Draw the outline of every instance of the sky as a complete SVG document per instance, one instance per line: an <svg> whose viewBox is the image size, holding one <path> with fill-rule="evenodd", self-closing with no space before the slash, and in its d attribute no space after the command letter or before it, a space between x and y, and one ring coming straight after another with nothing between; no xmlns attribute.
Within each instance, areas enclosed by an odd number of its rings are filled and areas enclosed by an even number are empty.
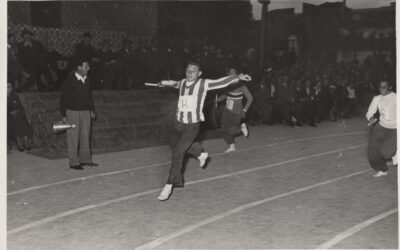
<svg viewBox="0 0 400 250"><path fill-rule="evenodd" d="M269 6L269 10L284 8L295 8L295 12L301 12L302 4L303 2L317 5L326 2L342 2L342 0L272 0ZM390 5L390 3L396 0L346 0L347 7L352 8L373 8L386 6ZM261 4L256 0L250 0L253 6L253 16L256 20L260 20L261 14Z"/></svg>

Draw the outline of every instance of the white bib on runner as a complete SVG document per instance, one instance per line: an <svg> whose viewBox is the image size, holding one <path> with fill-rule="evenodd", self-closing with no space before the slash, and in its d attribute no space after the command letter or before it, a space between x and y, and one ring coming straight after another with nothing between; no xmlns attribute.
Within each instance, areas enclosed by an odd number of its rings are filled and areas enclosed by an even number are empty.
<svg viewBox="0 0 400 250"><path fill-rule="evenodd" d="M234 101L233 100L228 98L226 102L226 108L230 110L233 110Z"/></svg>
<svg viewBox="0 0 400 250"><path fill-rule="evenodd" d="M185 95L187 96L180 96L178 106L180 111L192 111L196 108L195 103L196 100L194 100L193 96Z"/></svg>

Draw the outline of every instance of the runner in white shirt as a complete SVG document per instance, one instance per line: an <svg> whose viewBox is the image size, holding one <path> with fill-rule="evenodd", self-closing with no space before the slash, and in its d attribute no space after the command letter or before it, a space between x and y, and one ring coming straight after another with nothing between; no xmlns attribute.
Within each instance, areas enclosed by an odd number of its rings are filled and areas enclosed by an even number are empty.
<svg viewBox="0 0 400 250"><path fill-rule="evenodd" d="M203 107L207 91L216 89L220 89L239 82L239 80L246 81L251 81L251 76L242 74L224 77L216 80L202 79L200 77L202 73L200 66L197 62L189 62L186 71L186 78L180 81L163 81L158 85L161 87L165 86L179 89L179 97L173 136L172 137L172 162L167 183L158 197L159 200L163 201L168 199L172 193L173 187L179 187L183 186L182 169L184 154L188 153L198 158L200 163L200 167L204 167L209 154L202 151L201 145L194 141L198 134L200 126L200 122L204 121Z"/></svg>
<svg viewBox="0 0 400 250"><path fill-rule="evenodd" d="M371 167L378 172L373 177L378 177L387 175L388 167L385 160L392 158L396 153L397 147L396 137L397 135L396 112L396 94L390 91L388 82L382 81L379 86L380 95L374 97L369 107L366 117L373 125L377 120L374 116L377 111L379 111L379 122L376 123L370 135L368 149L368 157ZM393 160L395 165L397 164L397 160L394 156Z"/></svg>

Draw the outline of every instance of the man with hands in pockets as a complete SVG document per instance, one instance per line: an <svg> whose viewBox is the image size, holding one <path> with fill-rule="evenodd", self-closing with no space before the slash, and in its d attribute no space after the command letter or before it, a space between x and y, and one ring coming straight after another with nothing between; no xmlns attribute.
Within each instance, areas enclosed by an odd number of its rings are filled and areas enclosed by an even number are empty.
<svg viewBox="0 0 400 250"><path fill-rule="evenodd" d="M75 63L76 67L74 71L66 80L63 84L59 101L59 108L62 115L62 121L75 125L75 128L69 129L66 131L68 150L69 165L71 169L78 170L82 170L85 165L92 167L98 166L98 164L92 162L92 157L90 143L90 135L91 119L95 119L95 115L93 101L90 84L90 80L87 76L87 74L90 69L88 60L82 59L77 59Z"/></svg>

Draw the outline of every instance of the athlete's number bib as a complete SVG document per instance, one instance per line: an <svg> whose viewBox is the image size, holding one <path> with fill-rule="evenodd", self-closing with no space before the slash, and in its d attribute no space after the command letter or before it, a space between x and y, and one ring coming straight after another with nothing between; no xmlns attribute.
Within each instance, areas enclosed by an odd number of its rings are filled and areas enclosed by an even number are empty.
<svg viewBox="0 0 400 250"><path fill-rule="evenodd" d="M233 110L234 101L230 99L227 99L226 104L226 108L230 110Z"/></svg>
<svg viewBox="0 0 400 250"><path fill-rule="evenodd" d="M193 97L189 96L180 96L179 101L179 110L184 111L190 111L194 108L193 101Z"/></svg>

